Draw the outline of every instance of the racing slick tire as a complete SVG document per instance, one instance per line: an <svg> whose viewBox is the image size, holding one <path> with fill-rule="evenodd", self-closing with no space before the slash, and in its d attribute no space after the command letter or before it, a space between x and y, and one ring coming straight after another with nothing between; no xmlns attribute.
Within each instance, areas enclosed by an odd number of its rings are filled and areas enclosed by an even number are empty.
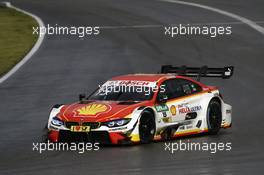
<svg viewBox="0 0 264 175"><path fill-rule="evenodd" d="M219 131L221 127L222 117L221 106L220 102L217 101L219 100L214 99L212 100L211 100L208 106L207 113L207 119L208 133L212 135L216 135Z"/></svg>
<svg viewBox="0 0 264 175"><path fill-rule="evenodd" d="M43 142L47 142L48 140L48 125L47 123L43 129L42 128L42 132L41 141Z"/></svg>
<svg viewBox="0 0 264 175"><path fill-rule="evenodd" d="M149 111L144 111L141 116L139 124L139 132L140 142L144 144L149 143L153 140L156 130L155 118L153 114Z"/></svg>

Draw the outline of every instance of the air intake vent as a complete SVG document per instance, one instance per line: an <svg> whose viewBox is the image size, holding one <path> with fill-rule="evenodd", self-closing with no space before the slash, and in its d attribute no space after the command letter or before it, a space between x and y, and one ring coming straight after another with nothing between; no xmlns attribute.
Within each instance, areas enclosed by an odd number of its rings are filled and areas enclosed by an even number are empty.
<svg viewBox="0 0 264 175"><path fill-rule="evenodd" d="M123 102L119 102L118 105L130 105L138 103L139 102L131 101L126 101L128 102L125 101Z"/></svg>

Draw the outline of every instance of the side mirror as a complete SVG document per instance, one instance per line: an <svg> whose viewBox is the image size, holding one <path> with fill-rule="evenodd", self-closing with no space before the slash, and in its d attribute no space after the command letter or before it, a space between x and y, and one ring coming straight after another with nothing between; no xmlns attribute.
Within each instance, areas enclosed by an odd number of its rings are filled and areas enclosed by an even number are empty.
<svg viewBox="0 0 264 175"><path fill-rule="evenodd" d="M84 101L82 100L86 98L86 94L79 94L79 101Z"/></svg>
<svg viewBox="0 0 264 175"><path fill-rule="evenodd" d="M166 103L168 99L167 95L163 94L159 94L161 95L158 95L158 103Z"/></svg>

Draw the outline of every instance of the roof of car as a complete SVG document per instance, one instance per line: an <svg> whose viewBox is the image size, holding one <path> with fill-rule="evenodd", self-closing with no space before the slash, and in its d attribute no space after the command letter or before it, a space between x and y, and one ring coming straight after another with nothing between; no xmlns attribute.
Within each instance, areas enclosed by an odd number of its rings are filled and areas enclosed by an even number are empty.
<svg viewBox="0 0 264 175"><path fill-rule="evenodd" d="M205 85L200 82L196 81L193 79L189 77L182 76L174 74L126 74L128 75L123 75L114 77L110 80L123 80L140 81L144 81L157 82L168 79L174 78L185 79L196 83L203 87L206 87L206 85Z"/></svg>

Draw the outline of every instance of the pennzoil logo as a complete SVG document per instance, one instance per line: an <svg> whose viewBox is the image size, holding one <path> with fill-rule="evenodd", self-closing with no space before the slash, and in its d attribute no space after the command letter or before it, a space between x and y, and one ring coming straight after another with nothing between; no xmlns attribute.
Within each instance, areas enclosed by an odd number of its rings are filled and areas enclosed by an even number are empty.
<svg viewBox="0 0 264 175"><path fill-rule="evenodd" d="M110 106L109 105L94 103L95 104L90 104L77 109L74 111L76 115L74 116L94 116L100 113L102 113L110 110Z"/></svg>

